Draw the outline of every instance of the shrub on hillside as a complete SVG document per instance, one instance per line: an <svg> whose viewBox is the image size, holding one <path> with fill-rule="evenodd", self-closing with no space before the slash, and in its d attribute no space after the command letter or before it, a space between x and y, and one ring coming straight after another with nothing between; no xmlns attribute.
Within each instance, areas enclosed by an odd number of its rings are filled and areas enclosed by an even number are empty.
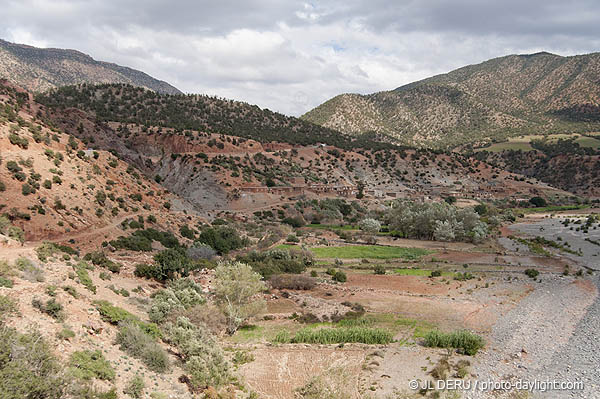
<svg viewBox="0 0 600 399"><path fill-rule="evenodd" d="M198 263L189 258L186 254L185 249L180 248L163 250L154 256L154 260L156 264L156 267L153 273L155 279L162 281L171 280L177 277L184 277L188 276L190 272L200 267Z"/></svg>
<svg viewBox="0 0 600 399"><path fill-rule="evenodd" d="M310 290L314 288L316 284L316 280L311 277L301 275L283 274L278 274L271 277L269 281L272 287L276 289L283 289L306 290Z"/></svg>
<svg viewBox="0 0 600 399"><path fill-rule="evenodd" d="M204 304L206 301L202 293L202 287L197 284L193 281L189 279L179 279L169 284L167 288L159 291L152 296L152 300L149 315L151 321L160 324L172 313L183 311L197 305Z"/></svg>
<svg viewBox="0 0 600 399"><path fill-rule="evenodd" d="M345 273L342 271L336 271L336 272L332 277L334 281L338 282L343 283L347 281L347 277Z"/></svg>
<svg viewBox="0 0 600 399"><path fill-rule="evenodd" d="M99 350L92 351L88 350L78 351L72 353L70 358L69 365L75 376L85 380L90 380L94 378L111 381L115 379L116 374L114 369L104 357L103 353Z"/></svg>
<svg viewBox="0 0 600 399"><path fill-rule="evenodd" d="M63 321L65 317L63 310L63 306L53 298L50 299L45 303L35 297L32 301L32 305L33 307L59 321Z"/></svg>
<svg viewBox="0 0 600 399"><path fill-rule="evenodd" d="M144 380L142 376L137 373L128 383L123 392L128 395L135 399L140 399L143 397L145 385Z"/></svg>
<svg viewBox="0 0 600 399"><path fill-rule="evenodd" d="M141 329L139 325L131 320L126 320L119 324L119 330L116 337L116 344L124 351L130 355L142 361L150 370L161 373L167 371L169 367L169 362L167 354L158 343L154 339Z"/></svg>
<svg viewBox="0 0 600 399"><path fill-rule="evenodd" d="M12 328L0 327L0 391L3 399L38 398L42 399L61 398L65 395L68 383L58 361L44 338L37 332L22 334Z"/></svg>
<svg viewBox="0 0 600 399"><path fill-rule="evenodd" d="M290 251L279 249L262 252L252 251L243 256L238 256L235 260L248 264L257 272L266 278L270 278L272 275L284 273L291 274L298 274L304 272L307 266L313 264L313 255L308 251Z"/></svg>
<svg viewBox="0 0 600 399"><path fill-rule="evenodd" d="M189 377L190 383L194 389L203 389L210 386L218 388L230 382L232 378L229 364L226 360L220 347L214 337L204 328L194 325L187 319L183 317L179 317L175 323L167 323L164 328L166 341L175 346L185 360L184 369Z"/></svg>
<svg viewBox="0 0 600 399"><path fill-rule="evenodd" d="M135 251L143 251L148 252L152 251L152 241L160 242L165 248L175 248L180 246L179 242L175 236L170 232L159 231L153 228L149 228L144 230L138 230L134 232L128 237L122 236L115 240L110 241L110 244L117 249L125 249Z"/></svg>
<svg viewBox="0 0 600 399"><path fill-rule="evenodd" d="M121 269L121 265L109 259L106 254L100 251L90 252L84 256L84 260L91 261L94 265L99 266L105 268L114 273L119 273Z"/></svg>
<svg viewBox="0 0 600 399"><path fill-rule="evenodd" d="M244 247L249 244L247 238L241 238L237 230L230 227L222 226L217 227L210 227L203 229L198 238L198 242L206 244L218 252L218 254L223 255L229 253L230 251Z"/></svg>
<svg viewBox="0 0 600 399"><path fill-rule="evenodd" d="M216 254L216 252L213 248L206 244L196 242L193 246L187 249L186 252L187 256L193 260L197 260L204 259L209 260L213 258Z"/></svg>
<svg viewBox="0 0 600 399"><path fill-rule="evenodd" d="M139 327L139 329L153 339L160 337L160 331L155 323L148 323L141 320L138 317L123 309L113 305L109 302L105 300L100 300L98 301L94 301L94 305L99 312L103 320L112 324L117 325L124 322L128 322Z"/></svg>

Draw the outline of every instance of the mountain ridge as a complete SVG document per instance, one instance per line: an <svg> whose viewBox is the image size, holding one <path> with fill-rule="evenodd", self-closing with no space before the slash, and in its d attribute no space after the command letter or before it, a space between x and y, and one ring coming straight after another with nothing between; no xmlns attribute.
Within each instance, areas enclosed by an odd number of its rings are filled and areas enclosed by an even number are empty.
<svg viewBox="0 0 600 399"><path fill-rule="evenodd" d="M7 78L12 83L35 92L42 92L53 88L80 83L125 83L149 89L160 93L171 94L181 94L181 91L164 81L156 79L142 71L108 62L96 60L89 55L73 49L43 48L13 43L0 39L0 76Z"/></svg>
<svg viewBox="0 0 600 399"><path fill-rule="evenodd" d="M510 55L491 59L482 63L465 66L452 71L400 86L394 89L365 95L353 94L340 94L303 115L302 119L351 134L356 134L373 131L391 136L405 144L436 147L453 147L464 144L478 142L484 143L534 131L553 133L581 131L590 131L598 128L594 114L600 101L600 82L597 77L600 70L600 53L564 57L545 52L533 54Z"/></svg>

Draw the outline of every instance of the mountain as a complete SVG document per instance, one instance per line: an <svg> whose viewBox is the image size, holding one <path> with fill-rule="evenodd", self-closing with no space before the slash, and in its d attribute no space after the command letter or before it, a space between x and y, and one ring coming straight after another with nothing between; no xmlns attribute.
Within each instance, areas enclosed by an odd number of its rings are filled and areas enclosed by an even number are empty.
<svg viewBox="0 0 600 399"><path fill-rule="evenodd" d="M542 52L529 55L513 55L492 59L477 65L471 65L391 90L367 95L343 94L333 98L305 114L302 119L353 135L370 131L389 135L401 143L446 148L468 143L473 144L504 140L508 137L529 133L589 132L600 129L600 53L567 57Z"/></svg>
<svg viewBox="0 0 600 399"><path fill-rule="evenodd" d="M132 85L146 88L161 93L177 94L181 93L178 89L163 81L158 80L140 71L108 62L97 61L85 54L74 50L54 49L43 49L25 45L12 43L0 39L0 76L19 86L35 92L42 92L52 88L81 83L127 83Z"/></svg>

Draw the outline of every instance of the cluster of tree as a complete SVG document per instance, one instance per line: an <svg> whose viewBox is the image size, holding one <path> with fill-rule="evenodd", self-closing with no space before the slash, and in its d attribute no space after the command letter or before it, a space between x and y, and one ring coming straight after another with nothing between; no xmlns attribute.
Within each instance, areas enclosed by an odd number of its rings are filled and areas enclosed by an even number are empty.
<svg viewBox="0 0 600 399"><path fill-rule="evenodd" d="M480 220L480 215L471 208L460 209L445 202L433 203L417 202L406 200L397 200L385 216L390 229L402 237L444 241L463 241L480 242L488 235L488 227L486 223Z"/></svg>
<svg viewBox="0 0 600 399"><path fill-rule="evenodd" d="M242 256L238 256L237 260L245 263L251 266L253 270L261 274L263 277L268 278L273 275L285 273L297 274L305 271L307 266L312 265L313 261L313 257L311 251L303 251L297 250L289 251L282 249L273 249L268 251L262 252L252 251Z"/></svg>

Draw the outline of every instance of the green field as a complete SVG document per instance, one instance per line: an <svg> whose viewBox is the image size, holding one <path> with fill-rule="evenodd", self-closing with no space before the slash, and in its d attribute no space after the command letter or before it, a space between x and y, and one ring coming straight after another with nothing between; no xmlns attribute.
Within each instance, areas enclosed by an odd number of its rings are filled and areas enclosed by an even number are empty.
<svg viewBox="0 0 600 399"><path fill-rule="evenodd" d="M488 147L476 150L479 151L500 152L506 150L511 150L530 151L534 148L527 142L505 142L503 143L495 143Z"/></svg>
<svg viewBox="0 0 600 399"><path fill-rule="evenodd" d="M599 140L595 138L583 136L576 140L576 141L581 147L585 147L589 148L600 149L600 140Z"/></svg>
<svg viewBox="0 0 600 399"><path fill-rule="evenodd" d="M561 205L551 206L532 208L514 208L515 213L522 213L526 214L531 213L536 213L557 212L562 211L577 210L586 209L591 206L586 204L579 205Z"/></svg>
<svg viewBox="0 0 600 399"><path fill-rule="evenodd" d="M394 269L394 274L409 276L430 276L432 270L426 269L420 269L400 268L396 268L398 269ZM452 277L456 274L454 272L446 271L442 271L442 276L445 276Z"/></svg>
<svg viewBox="0 0 600 399"><path fill-rule="evenodd" d="M408 248L368 245L356 245L354 246L326 247L318 247L310 248L317 258L364 259L394 259L415 260L433 252L424 249L414 248Z"/></svg>
<svg viewBox="0 0 600 399"><path fill-rule="evenodd" d="M543 135L526 135L510 138L509 138L507 142L495 143L487 147L477 149L476 151L500 152L506 150L511 150L530 151L534 148L529 144L534 140L546 140L551 143L556 142L561 139L567 139L576 138L575 142L579 144L582 147L600 149L600 140L593 137L587 137L577 133L572 134L553 134L545 136ZM600 135L600 133L586 133L586 135L593 136Z"/></svg>
<svg viewBox="0 0 600 399"><path fill-rule="evenodd" d="M276 322L260 322L259 325L250 325L242 327L233 335L226 338L226 342L240 344L244 344L260 342L276 342L279 335L286 332L289 337L294 336L299 330L318 330L324 328L354 328L358 327L384 329L395 335L403 331L405 336L400 342L405 343L422 338L430 331L436 327L435 325L426 321L419 319L406 318L395 314L387 313L368 313L358 318L353 318L342 320L336 323L328 322L322 322L305 324L296 322L274 323Z"/></svg>

